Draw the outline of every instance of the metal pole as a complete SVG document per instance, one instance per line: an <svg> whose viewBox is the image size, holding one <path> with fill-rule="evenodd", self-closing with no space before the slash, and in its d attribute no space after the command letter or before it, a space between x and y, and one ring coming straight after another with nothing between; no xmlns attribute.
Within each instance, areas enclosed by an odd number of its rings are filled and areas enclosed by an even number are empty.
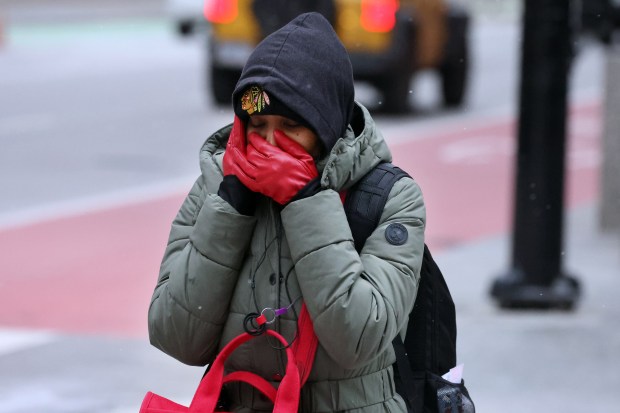
<svg viewBox="0 0 620 413"><path fill-rule="evenodd" d="M620 106L620 43L608 46L607 54L606 77L606 90L604 106L604 129L601 172L601 194L600 227L603 231L620 231L620 119L617 114Z"/></svg>
<svg viewBox="0 0 620 413"><path fill-rule="evenodd" d="M491 294L503 308L571 308L579 295L578 281L562 273L562 237L568 78L572 56L572 10L570 0L525 0L520 87L520 114L519 118L515 208L513 226L512 268L493 282Z"/></svg>

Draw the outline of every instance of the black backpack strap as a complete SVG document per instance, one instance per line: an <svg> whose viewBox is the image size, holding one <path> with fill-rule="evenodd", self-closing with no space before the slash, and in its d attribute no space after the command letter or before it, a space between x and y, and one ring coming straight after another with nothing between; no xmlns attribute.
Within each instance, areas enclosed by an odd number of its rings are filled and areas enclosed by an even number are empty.
<svg viewBox="0 0 620 413"><path fill-rule="evenodd" d="M395 182L404 177L410 177L407 173L401 169L390 163L381 163L374 168L369 172L349 190L345 200L344 207L354 240L356 250L360 252L366 240L378 225L382 213L388 198L390 192Z"/></svg>
<svg viewBox="0 0 620 413"><path fill-rule="evenodd" d="M406 348L400 336L398 334L392 342L396 358L396 362L394 367L395 383L397 393L401 395L405 400L409 413L416 412L423 412L422 408L424 401L424 393L423 389L424 385L423 377L416 377L411 368Z"/></svg>
<svg viewBox="0 0 620 413"><path fill-rule="evenodd" d="M457 335L455 306L443 274L434 260L427 246L425 244L420 282L416 301L408 322L408 332L415 332L406 336L405 345L412 370L417 371L430 371L438 375L443 374L456 365L456 343Z"/></svg>

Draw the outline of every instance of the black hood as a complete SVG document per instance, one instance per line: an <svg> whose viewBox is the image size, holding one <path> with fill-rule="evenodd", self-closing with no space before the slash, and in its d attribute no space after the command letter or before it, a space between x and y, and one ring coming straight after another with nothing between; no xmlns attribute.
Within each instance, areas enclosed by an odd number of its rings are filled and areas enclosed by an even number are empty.
<svg viewBox="0 0 620 413"><path fill-rule="evenodd" d="M328 152L344 133L351 118L354 104L354 85L351 65L348 54L328 21L320 13L306 13L299 16L280 29L271 34L258 44L246 63L233 94L233 105L237 114L246 120L249 115L241 109L241 96L254 85L265 91L267 103L274 96L274 102L281 103L301 118L315 131Z"/></svg>

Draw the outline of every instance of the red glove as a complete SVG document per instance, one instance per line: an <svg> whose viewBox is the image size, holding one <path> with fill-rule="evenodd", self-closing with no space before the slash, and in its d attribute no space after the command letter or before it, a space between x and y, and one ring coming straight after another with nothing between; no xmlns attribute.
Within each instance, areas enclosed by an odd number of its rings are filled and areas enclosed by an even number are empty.
<svg viewBox="0 0 620 413"><path fill-rule="evenodd" d="M272 145L257 134L253 133L248 134L247 161L253 167L244 170L245 174L252 182L247 182L240 176L241 180L252 190L263 194L282 205L286 204L305 186L313 179L319 176L312 156L299 144L288 137L281 130L274 130L274 136L277 146Z"/></svg>
<svg viewBox="0 0 620 413"><path fill-rule="evenodd" d="M226 149L223 160L223 172L224 176L231 175L235 175L247 186L248 186L245 181L250 178L247 176L245 171L250 168L246 156L246 133L243 121L235 115L232 129L229 136Z"/></svg>
<svg viewBox="0 0 620 413"><path fill-rule="evenodd" d="M229 138L223 160L223 169L224 177L218 190L218 195L232 206L240 213L244 215L253 215L256 208L256 203L258 194L247 186L242 179L249 180L244 171L250 167L246 157L246 136L243 122L235 115L233 126Z"/></svg>

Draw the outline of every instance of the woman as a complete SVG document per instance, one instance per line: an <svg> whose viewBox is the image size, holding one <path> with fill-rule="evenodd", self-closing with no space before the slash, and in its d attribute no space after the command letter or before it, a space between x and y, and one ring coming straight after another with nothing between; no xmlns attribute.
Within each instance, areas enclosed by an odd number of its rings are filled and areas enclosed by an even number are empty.
<svg viewBox="0 0 620 413"><path fill-rule="evenodd" d="M354 102L353 76L348 55L328 22L318 13L303 14L261 42L249 58L233 94L234 122L209 137L200 152L202 174L194 185L174 221L149 311L149 331L152 345L189 365L207 365L227 342L257 323L247 322L248 316L266 309L287 309L268 326L280 332L290 343L296 339L297 319L303 302L306 306L319 342L309 379L301 392L300 411L323 412L355 410L366 412L407 412L402 398L394 392L392 339L404 331L418 286L424 241L425 209L420 189L410 177L394 183L378 227L367 240L361 253L356 251L342 203L347 190L376 165L391 160L389 149L365 107ZM285 354L273 341L257 338L234 353L226 369L252 371L276 383L284 372ZM271 410L271 404L245 384L229 384L223 395L231 411ZM408 235L405 243L391 243L384 237L387 226L400 223Z"/></svg>

